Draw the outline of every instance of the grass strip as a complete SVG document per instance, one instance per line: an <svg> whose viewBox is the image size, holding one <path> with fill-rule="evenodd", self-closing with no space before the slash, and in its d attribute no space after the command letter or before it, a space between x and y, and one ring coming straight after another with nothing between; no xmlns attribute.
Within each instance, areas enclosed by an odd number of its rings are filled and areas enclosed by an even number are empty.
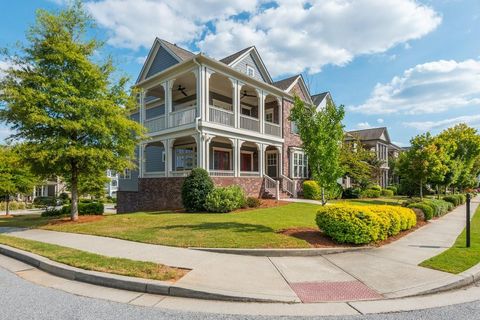
<svg viewBox="0 0 480 320"><path fill-rule="evenodd" d="M175 268L151 262L146 262L120 258L109 257L79 250L32 240L28 240L6 235L0 235L0 243L12 247L33 253L47 258L54 261L78 268L88 270L116 274L126 276L165 281L178 280L189 271L188 270Z"/></svg>
<svg viewBox="0 0 480 320"><path fill-rule="evenodd" d="M421 263L420 266L451 273L458 274L467 270L479 263L480 263L480 206L479 206L471 222L471 247L466 249L466 233L465 228L456 240L455 244L449 249L436 256L426 260Z"/></svg>

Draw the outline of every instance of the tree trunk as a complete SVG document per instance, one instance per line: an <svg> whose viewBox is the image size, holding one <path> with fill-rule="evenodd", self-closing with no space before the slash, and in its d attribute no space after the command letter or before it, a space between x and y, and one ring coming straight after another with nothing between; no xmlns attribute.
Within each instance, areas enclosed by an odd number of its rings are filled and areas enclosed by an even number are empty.
<svg viewBox="0 0 480 320"><path fill-rule="evenodd" d="M423 179L421 179L420 182L420 198L423 199Z"/></svg>
<svg viewBox="0 0 480 320"><path fill-rule="evenodd" d="M71 188L72 197L71 202L71 220L73 221L77 221L78 219L78 169L76 166L76 164L72 164Z"/></svg>
<svg viewBox="0 0 480 320"><path fill-rule="evenodd" d="M438 183L436 186L437 199L440 199L440 189Z"/></svg>
<svg viewBox="0 0 480 320"><path fill-rule="evenodd" d="M6 198L6 216L9 216L9 207L10 201L10 197L7 193Z"/></svg>
<svg viewBox="0 0 480 320"><path fill-rule="evenodd" d="M324 206L326 204L325 197L325 190L323 186L321 189L322 202L322 206Z"/></svg>

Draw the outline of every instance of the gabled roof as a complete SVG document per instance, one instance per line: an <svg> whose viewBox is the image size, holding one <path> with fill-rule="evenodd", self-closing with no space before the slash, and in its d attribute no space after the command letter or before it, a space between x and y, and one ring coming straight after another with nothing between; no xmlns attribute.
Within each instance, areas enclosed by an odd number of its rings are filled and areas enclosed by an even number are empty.
<svg viewBox="0 0 480 320"><path fill-rule="evenodd" d="M388 132L387 128L385 127L380 127L378 128L373 128L360 130L356 130L347 132L347 134L358 139L362 141L377 140L382 140L382 134L385 138L385 142L386 140L390 145L391 141Z"/></svg>
<svg viewBox="0 0 480 320"><path fill-rule="evenodd" d="M189 51L167 41L162 39L156 38L151 48L142 68L138 78L137 79L137 83L144 78L147 73L149 68L157 53L160 47L162 47L174 58L179 62L182 62L186 60L190 59L196 55Z"/></svg>
<svg viewBox="0 0 480 320"><path fill-rule="evenodd" d="M316 106L320 105L325 98L329 95L329 92L324 92L319 94L313 95L311 97L312 101Z"/></svg>
<svg viewBox="0 0 480 320"><path fill-rule="evenodd" d="M241 56L246 52L253 48L253 46L251 46L237 52L230 55L224 58L219 60L219 61L229 65L234 61Z"/></svg>
<svg viewBox="0 0 480 320"><path fill-rule="evenodd" d="M294 75L294 76L277 81L273 83L273 85L284 91L286 91L297 81L300 76L301 75Z"/></svg>
<svg viewBox="0 0 480 320"><path fill-rule="evenodd" d="M224 63L231 67L233 67L245 57L251 54L253 59L257 65L258 69L262 74L267 83L271 84L273 81L262 59L255 46L252 46L241 50L235 53L220 60L220 62Z"/></svg>
<svg viewBox="0 0 480 320"><path fill-rule="evenodd" d="M305 101L308 103L313 103L311 99L310 93L301 73L297 75L284 79L280 80L274 83L273 84L273 85L282 90L288 93L291 93L292 89L294 88L296 84L300 84L299 85L304 94L304 96L310 101Z"/></svg>

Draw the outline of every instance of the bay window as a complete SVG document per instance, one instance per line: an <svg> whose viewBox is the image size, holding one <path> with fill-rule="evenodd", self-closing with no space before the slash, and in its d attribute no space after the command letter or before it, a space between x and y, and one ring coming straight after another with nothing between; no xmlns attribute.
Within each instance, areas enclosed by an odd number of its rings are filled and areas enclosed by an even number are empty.
<svg viewBox="0 0 480 320"><path fill-rule="evenodd" d="M291 166L291 172L292 178L308 178L308 161L307 157L303 151L297 150L292 152L291 151L291 156L290 160Z"/></svg>

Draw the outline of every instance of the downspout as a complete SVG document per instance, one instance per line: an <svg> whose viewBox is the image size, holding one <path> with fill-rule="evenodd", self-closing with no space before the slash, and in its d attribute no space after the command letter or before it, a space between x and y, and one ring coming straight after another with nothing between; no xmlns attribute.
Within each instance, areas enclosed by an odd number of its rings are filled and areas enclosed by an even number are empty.
<svg viewBox="0 0 480 320"><path fill-rule="evenodd" d="M200 103L199 108L197 108L201 111L197 115L195 119L195 131L198 133L199 141L200 144L203 144L201 130L200 132L199 125L199 120L201 119L202 107L203 107L201 101L198 98L198 89L197 91L197 101L201 102ZM200 71L201 67L201 66L196 59L194 56L193 61L199 68ZM202 89L201 82L201 71L198 76L200 78L199 85L199 89ZM203 162L203 159L205 155L202 154L201 162ZM203 100L203 96L202 94L202 98Z"/></svg>

